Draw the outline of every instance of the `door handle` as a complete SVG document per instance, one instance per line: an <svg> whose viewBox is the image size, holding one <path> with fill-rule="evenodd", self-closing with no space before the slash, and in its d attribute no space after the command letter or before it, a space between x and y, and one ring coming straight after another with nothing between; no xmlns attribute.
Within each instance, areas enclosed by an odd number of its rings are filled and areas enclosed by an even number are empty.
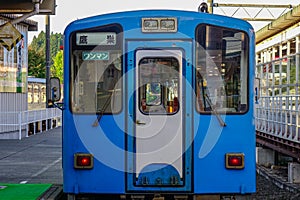
<svg viewBox="0 0 300 200"><path fill-rule="evenodd" d="M146 125L146 123L139 120L136 120L135 124L136 123L138 125Z"/></svg>

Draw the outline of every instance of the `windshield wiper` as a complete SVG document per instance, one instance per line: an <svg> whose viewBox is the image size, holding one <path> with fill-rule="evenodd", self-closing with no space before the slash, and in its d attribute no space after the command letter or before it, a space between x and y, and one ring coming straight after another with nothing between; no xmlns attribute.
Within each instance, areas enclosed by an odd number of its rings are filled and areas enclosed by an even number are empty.
<svg viewBox="0 0 300 200"><path fill-rule="evenodd" d="M98 115L97 113L97 118L92 125L93 127L97 127L98 126L101 119L104 114L104 113L108 106L112 96L113 92L111 92L105 101L105 102L101 109L100 110L97 110ZM98 113L98 111L100 111L100 113Z"/></svg>
<svg viewBox="0 0 300 200"><path fill-rule="evenodd" d="M211 108L213 114L217 117L218 121L219 122L221 126L225 127L226 125L226 124L222 118L221 119L220 113L216 111L208 95L206 93L204 96L207 102Z"/></svg>

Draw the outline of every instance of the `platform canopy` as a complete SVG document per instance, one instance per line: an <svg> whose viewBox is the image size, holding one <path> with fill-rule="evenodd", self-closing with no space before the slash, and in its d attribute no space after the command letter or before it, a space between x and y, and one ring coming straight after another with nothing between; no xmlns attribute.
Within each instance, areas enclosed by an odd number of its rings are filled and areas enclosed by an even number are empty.
<svg viewBox="0 0 300 200"><path fill-rule="evenodd" d="M31 13L34 9L35 11L35 5L38 4L39 4L39 12L35 14L46 15L55 15L55 6L56 8L55 0L0 0L0 13L3 14L22 14Z"/></svg>
<svg viewBox="0 0 300 200"><path fill-rule="evenodd" d="M256 32L256 44L258 44L266 39L267 39L296 24L300 22L300 4L296 6L292 9L292 10L282 15L278 18L264 27L257 31Z"/></svg>
<svg viewBox="0 0 300 200"><path fill-rule="evenodd" d="M4 47L9 51L23 38L23 35L13 26L21 22L23 23L26 22L26 19L32 16L37 15L55 15L55 11L56 5L55 0L0 0L0 17L4 17L10 20L4 24L0 24L0 44ZM28 29L30 31L30 25Z"/></svg>

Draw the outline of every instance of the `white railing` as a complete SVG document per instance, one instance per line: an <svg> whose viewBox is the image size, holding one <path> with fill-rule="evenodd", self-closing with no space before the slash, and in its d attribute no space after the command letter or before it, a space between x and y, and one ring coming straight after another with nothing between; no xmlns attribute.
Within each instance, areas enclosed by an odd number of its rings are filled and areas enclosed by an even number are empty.
<svg viewBox="0 0 300 200"><path fill-rule="evenodd" d="M41 122L45 120L54 119L56 118L61 120L62 112L60 109L56 108L50 108L48 109L34 110L18 112L0 112L0 133L14 132L18 131L20 140L22 137L22 130L26 129L25 136L28 137L28 125L32 123ZM46 122L46 131L48 128L48 126ZM35 130L34 133L35 135Z"/></svg>
<svg viewBox="0 0 300 200"><path fill-rule="evenodd" d="M300 143L300 113L298 104L300 103L300 95L290 95L288 96L277 96L261 97L259 105L256 106L256 130L267 134L293 142Z"/></svg>

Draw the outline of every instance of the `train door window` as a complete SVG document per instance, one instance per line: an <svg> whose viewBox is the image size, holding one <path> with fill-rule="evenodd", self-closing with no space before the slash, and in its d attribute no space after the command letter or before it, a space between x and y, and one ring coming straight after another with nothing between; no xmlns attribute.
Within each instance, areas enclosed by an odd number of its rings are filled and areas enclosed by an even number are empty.
<svg viewBox="0 0 300 200"><path fill-rule="evenodd" d="M179 108L178 96L179 94L179 63L177 59L172 57L145 57L139 61L139 67L139 97L140 109L142 113L147 114L173 114L177 112Z"/></svg>
<svg viewBox="0 0 300 200"><path fill-rule="evenodd" d="M207 25L201 25L197 27L196 36L197 43L196 54L196 85L195 92L197 97L196 104L197 109L199 112L210 113L214 111L221 113L245 113L248 109L248 70L249 66L248 57L249 57L248 52L249 40L247 34L241 31L227 28Z"/></svg>

